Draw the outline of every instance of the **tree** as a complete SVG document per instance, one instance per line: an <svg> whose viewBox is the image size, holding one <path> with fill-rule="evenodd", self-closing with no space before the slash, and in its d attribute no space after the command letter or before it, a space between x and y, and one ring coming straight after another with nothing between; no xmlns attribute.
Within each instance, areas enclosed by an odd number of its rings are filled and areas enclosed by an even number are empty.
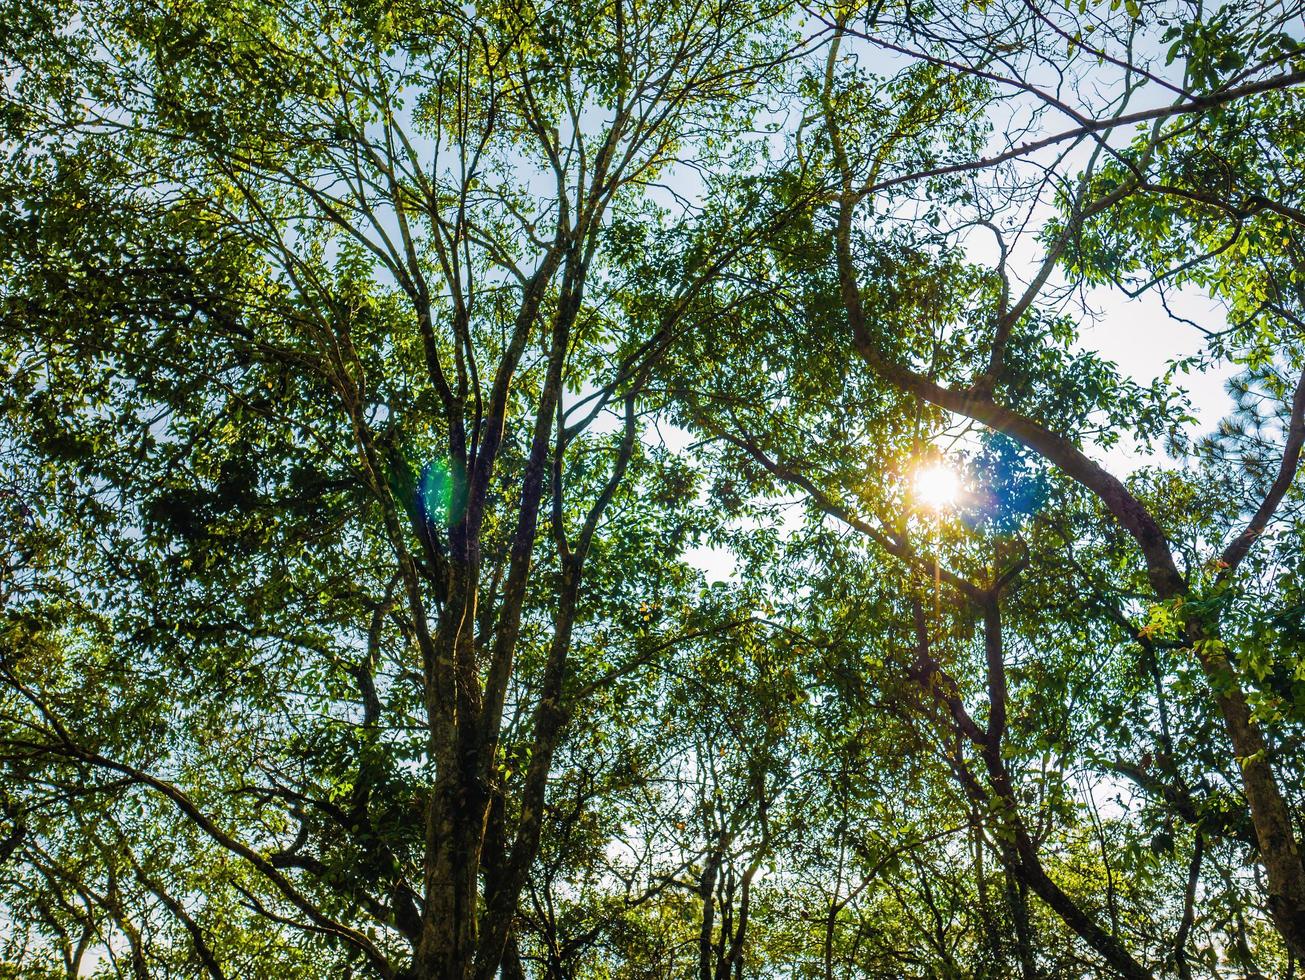
<svg viewBox="0 0 1305 980"><path fill-rule="evenodd" d="M23 975L495 977L1019 977L1292 975L1305 949L1305 874L1295 833L1305 807L1298 460L1305 435L1298 234L1299 7L1028 3L724 4L121 4L108 9L52 1L5 12L0 308L0 509L11 532L0 545L0 892L5 970ZM1148 386L1084 347L1092 306L1108 287L1139 295L1202 288L1226 305L1202 352ZM1228 373L1235 409L1214 436L1194 439L1180 372ZM949 506L922 503L913 482L940 466L962 483ZM1126 440L1147 462L1128 473L1103 460ZM708 579L700 548L731 565Z"/></svg>
<svg viewBox="0 0 1305 980"><path fill-rule="evenodd" d="M1269 912L1292 957L1299 955L1299 859L1289 812L1261 726L1272 718L1229 660L1218 624L1231 579L1273 517L1292 482L1300 452L1293 347L1281 345L1282 315L1242 294L1230 305L1247 319L1213 351L1235 364L1280 359L1260 396L1281 406L1280 462L1264 480L1219 488L1205 526L1191 529L1199 558L1180 573L1156 504L1179 491L1183 478L1159 474L1130 488L1095 462L1083 444L1095 434L1107 445L1126 427L1147 441L1178 431L1184 419L1176 390L1132 388L1098 360L1074 352L1075 324L1054 311L1070 294L1054 277L1063 260L1082 275L1079 248L1091 239L1111 270L1148 262L1087 231L1130 235L1129 213L1157 245L1148 260L1183 262L1171 275L1218 268L1223 295L1239 294L1220 248L1191 256L1218 234L1195 223L1224 217L1235 238L1251 213L1271 223L1284 221L1290 166L1276 171L1276 197L1261 192L1267 173L1247 178L1255 190L1200 194L1160 176L1177 159L1209 155L1206 127L1221 129L1225 119L1269 118L1300 82L1297 45L1281 31L1295 10L1228 11L1172 26L1163 36L1183 70L1172 83L1144 52L1146 31L1173 12L1128 10L1115 18L986 6L932 11L923 21L880 6L830 13L834 36L822 75L812 72L805 90L811 113L825 119L824 133L797 143L790 167L774 175L772 199L785 202L793 188L834 183L832 208L815 205L805 221L746 269L719 307L746 343L762 343L770 374L676 381L690 395L694 424L735 449L733 465L788 485L926 581L955 594L961 623L983 622L985 719L973 716L966 688L931 651L933 641L960 627L932 629L918 594L902 617L917 619L915 675L936 700L954 741L952 766L977 803L996 797L999 850L1006 865L1121 976L1149 976L1152 968L1044 872L1002 745L1010 710L1002 608L1040 541L1033 537L1053 506L1102 507L1143 553L1143 576L1094 595L1087 610L1059 603L1062 624L1105 618L1152 657L1156 640L1197 655L1231 749L1231 784L1244 796L1258 858L1266 869ZM897 494L911 465L924 465L921 446L945 438L956 419L983 427L970 435L981 488L995 503L968 518L980 532L924 545L925 530ZM1072 78L1079 54L1120 69L1119 81L1099 106L1071 86L1041 86L1040 66ZM1093 496L1059 505L1042 499L1028 517L1005 505L1058 471ZM1021 287L1015 280L1019 252L1047 194L1059 203L1063 216L1039 229L1042 251ZM1281 299L1288 290L1263 284L1282 264L1266 259L1249 275L1252 293ZM1160 604L1148 628L1128 621L1139 584ZM985 148L985 126L996 116L1028 140ZM965 257L977 229L996 238L995 261L986 266ZM914 58L899 71L877 69L867 54L879 50ZM1166 90L1167 104L1133 110L1137 94L1149 86ZM1178 964L1190 926L1191 897L1176 928ZM1177 219L1157 221L1155 198L1175 200ZM1199 875L1203 840L1198 832L1190 880ZM890 477L887 487L863 483L865 470ZM870 369L867 379L846 362L850 351ZM1114 132L1142 132L1122 147ZM1157 709L1164 716L1166 693L1158 682ZM798 344L793 321L810 331ZM974 753L982 779L963 757ZM1069 57L1047 53L1067 43Z"/></svg>
<svg viewBox="0 0 1305 980"><path fill-rule="evenodd" d="M217 949L183 910L191 895L284 927L273 945L325 942L339 960L386 977L486 977L496 973L539 841L552 760L577 701L584 656L608 629L637 637L639 590L681 577L674 534L659 561L628 564L639 541L690 493L671 458L641 443L649 368L676 337L678 317L725 251L667 257L683 271L678 298L652 312L627 303L628 277L657 232L656 186L678 158L723 159L722 136L747 125L750 89L784 50L783 7L617 4L550 6L121 5L100 11L52 4L14 13L7 63L10 154L6 199L6 445L11 499L29 515L40 559L17 547L22 575L7 598L5 755L26 795L11 810L15 835L30 811L79 794L138 801L140 819L116 828L137 851L151 834L187 839L195 850L160 877L142 867L137 882L190 931L194 966L216 976L235 970L230 933ZM182 872L193 861L217 863L198 884Z"/></svg>

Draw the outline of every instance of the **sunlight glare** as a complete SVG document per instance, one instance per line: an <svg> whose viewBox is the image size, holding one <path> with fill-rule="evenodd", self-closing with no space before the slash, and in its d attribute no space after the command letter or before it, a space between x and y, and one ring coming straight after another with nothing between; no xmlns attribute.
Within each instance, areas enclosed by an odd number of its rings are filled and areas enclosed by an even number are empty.
<svg viewBox="0 0 1305 980"><path fill-rule="evenodd" d="M961 493L961 481L957 471L939 463L917 470L914 483L915 494L920 503L933 510L940 511L955 505L958 501Z"/></svg>

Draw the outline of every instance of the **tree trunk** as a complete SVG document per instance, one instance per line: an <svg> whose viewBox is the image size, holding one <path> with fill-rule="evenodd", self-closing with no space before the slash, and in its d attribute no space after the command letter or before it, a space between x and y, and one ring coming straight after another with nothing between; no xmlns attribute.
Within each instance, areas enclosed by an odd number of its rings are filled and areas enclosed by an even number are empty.
<svg viewBox="0 0 1305 980"><path fill-rule="evenodd" d="M1269 909L1277 929L1297 957L1305 957L1305 870L1294 834L1290 816L1268 757L1268 749L1260 730L1253 720L1245 696L1232 675L1232 667L1225 657L1212 652L1207 645L1198 640L1193 644L1212 687L1242 775L1243 789L1248 804L1262 862L1266 870Z"/></svg>
<svg viewBox="0 0 1305 980"><path fill-rule="evenodd" d="M478 878L483 831L487 812L487 801L455 771L450 773L440 771L428 806L426 896L421 935L412 973L412 980L464 980L471 975L477 950Z"/></svg>

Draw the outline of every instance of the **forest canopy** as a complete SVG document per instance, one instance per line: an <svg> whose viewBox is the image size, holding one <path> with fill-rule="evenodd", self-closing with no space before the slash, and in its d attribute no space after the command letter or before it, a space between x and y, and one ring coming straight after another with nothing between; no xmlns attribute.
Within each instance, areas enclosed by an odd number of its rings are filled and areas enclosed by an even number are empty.
<svg viewBox="0 0 1305 980"><path fill-rule="evenodd" d="M1184 0L687 0L114 0L34 0L0 7L0 978L551 980L1295 978L1305 974L1305 495L1297 475L1305 432L1305 3ZM1211 415L1193 397L1214 385L1227 393Z"/></svg>

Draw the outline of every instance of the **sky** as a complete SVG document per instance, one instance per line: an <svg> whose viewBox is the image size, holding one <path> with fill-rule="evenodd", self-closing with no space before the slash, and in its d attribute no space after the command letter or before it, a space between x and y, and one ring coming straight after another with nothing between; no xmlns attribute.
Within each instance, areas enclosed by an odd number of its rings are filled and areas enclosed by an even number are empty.
<svg viewBox="0 0 1305 980"><path fill-rule="evenodd" d="M1128 299L1117 292L1101 289L1091 295L1088 302L1102 313L1099 321L1083 328L1083 346L1095 350L1116 363L1124 374L1143 384L1163 375L1171 362L1196 353L1204 346L1204 339L1192 326L1173 319L1155 295L1149 292L1136 299ZM1217 370L1201 374L1180 375L1176 383L1188 391L1200 432L1211 430L1233 404L1224 387L1230 372ZM1179 315L1213 330L1221 329L1225 322L1224 312L1216 302L1191 289L1170 298L1170 308ZM1136 460L1135 456L1125 453L1120 460Z"/></svg>

